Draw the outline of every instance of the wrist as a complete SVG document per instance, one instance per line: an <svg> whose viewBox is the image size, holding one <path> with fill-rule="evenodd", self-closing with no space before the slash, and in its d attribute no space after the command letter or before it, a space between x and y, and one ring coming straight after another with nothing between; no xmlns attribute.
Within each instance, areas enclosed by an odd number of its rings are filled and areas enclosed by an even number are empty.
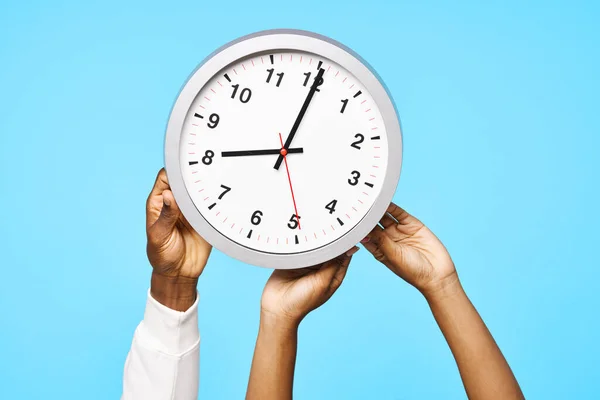
<svg viewBox="0 0 600 400"><path fill-rule="evenodd" d="M453 271L451 274L438 281L424 289L420 291L429 303L441 301L455 296L464 292L456 271Z"/></svg>
<svg viewBox="0 0 600 400"><path fill-rule="evenodd" d="M280 315L264 309L261 309L259 331L267 331L283 336L295 335L302 319L288 316Z"/></svg>
<svg viewBox="0 0 600 400"><path fill-rule="evenodd" d="M153 270L151 280L151 287L150 291L153 298L163 305L177 311L187 311L195 302L197 294L197 286L198 278L193 278L181 276L165 276Z"/></svg>

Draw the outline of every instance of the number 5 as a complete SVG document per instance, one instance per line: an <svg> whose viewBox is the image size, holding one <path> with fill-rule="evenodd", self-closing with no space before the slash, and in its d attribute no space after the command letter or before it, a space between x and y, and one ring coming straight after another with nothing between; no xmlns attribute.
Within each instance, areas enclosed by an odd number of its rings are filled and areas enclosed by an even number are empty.
<svg viewBox="0 0 600 400"><path fill-rule="evenodd" d="M294 214L293 214L290 219L288 224L286 225L291 229L295 229L298 227L299 223L299 219L300 217Z"/></svg>

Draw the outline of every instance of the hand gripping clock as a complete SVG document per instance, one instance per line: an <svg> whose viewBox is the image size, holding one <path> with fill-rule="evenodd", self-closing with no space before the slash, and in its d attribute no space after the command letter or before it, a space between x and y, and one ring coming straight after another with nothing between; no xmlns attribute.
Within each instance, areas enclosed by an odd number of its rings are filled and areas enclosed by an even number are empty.
<svg viewBox="0 0 600 400"><path fill-rule="evenodd" d="M360 57L344 46L328 38L310 32L291 30L272 30L245 36L219 49L205 60L190 77L177 98L168 122L165 144L165 164L174 195L183 213L192 226L217 249L244 262L269 268L299 268L320 263L345 252L361 240L377 223L393 197L400 174L402 158L402 140L399 120L391 97L378 77Z"/></svg>

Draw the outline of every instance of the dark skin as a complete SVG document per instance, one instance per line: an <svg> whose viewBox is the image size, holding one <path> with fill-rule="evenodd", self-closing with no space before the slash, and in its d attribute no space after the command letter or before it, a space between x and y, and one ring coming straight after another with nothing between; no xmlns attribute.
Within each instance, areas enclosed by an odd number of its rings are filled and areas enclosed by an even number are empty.
<svg viewBox="0 0 600 400"><path fill-rule="evenodd" d="M251 380L248 391L249 398L284 398L291 395L296 352L297 329L300 322L310 311L320 306L330 298L340 285L346 273L351 257L359 249L355 247L346 254L328 262L312 267L294 270L274 270L265 288L261 302L261 321L256 353L253 362ZM165 170L161 168L146 204L147 255L152 266L151 293L154 298L165 306L178 311L186 311L192 306L196 298L196 285L210 254L211 246L193 230L180 211L171 192ZM272 379L278 376L269 373L273 368L283 372L284 379Z"/></svg>
<svg viewBox="0 0 600 400"><path fill-rule="evenodd" d="M524 399L523 393L509 366L485 324L465 293L461 284L451 257L442 243L423 223L392 202L380 222L362 242L364 246L378 260L398 276L419 290L427 301L435 319L448 343L456 361L467 394L470 400L499 400Z"/></svg>
<svg viewBox="0 0 600 400"><path fill-rule="evenodd" d="M418 289L427 301L438 324L450 347L458 366L469 399L484 400L519 400L524 398L520 388L509 366L481 318L469 300L461 285L453 262L443 244L425 225L395 204L391 204L378 224L362 242L365 247L378 260L398 276ZM247 395L247 399L276 400L292 398L293 375L296 353L298 325L305 315L324 302L302 301L317 293L323 293L324 284L308 291L299 291L301 295L289 296L286 289L281 288L279 281L294 282L296 272L276 271L270 279L263 294L261 320ZM343 279L337 278L336 290ZM277 276L286 273L286 278L282 280ZM311 271L298 272L302 280L302 274ZM329 295L321 298L329 299Z"/></svg>
<svg viewBox="0 0 600 400"><path fill-rule="evenodd" d="M345 254L317 266L292 270L274 270L264 289L261 301L261 313L259 331L254 354L246 398L266 400L273 399L291 399L296 356L298 327L307 314L324 304L340 286L345 276L352 256L359 248L355 247Z"/></svg>
<svg viewBox="0 0 600 400"><path fill-rule="evenodd" d="M452 259L439 239L421 222L396 205L392 203L381 221L362 242L365 248L394 273L419 290L427 301L438 324L450 347L456 361L469 399L493 400L524 399L523 394L509 366L486 326L462 288ZM261 320L247 395L247 399L291 399L296 352L298 326L306 315L326 302L340 286L345 276L351 257L359 249L355 247L346 254L317 266L295 270L275 270L266 285L261 302ZM211 253L211 246L195 232L182 215L171 192L166 174L163 168L159 173L146 205L147 254L152 267L151 294L158 301L169 308L180 311L187 311L195 301L197 283Z"/></svg>
<svg viewBox="0 0 600 400"><path fill-rule="evenodd" d="M170 188L165 170L160 169L153 188L147 200L146 211L147 255L153 269L151 281L151 291L152 297L165 306L178 311L185 311L192 306L196 298L196 290L198 279L205 267L212 248L190 225L183 216L176 203Z"/></svg>

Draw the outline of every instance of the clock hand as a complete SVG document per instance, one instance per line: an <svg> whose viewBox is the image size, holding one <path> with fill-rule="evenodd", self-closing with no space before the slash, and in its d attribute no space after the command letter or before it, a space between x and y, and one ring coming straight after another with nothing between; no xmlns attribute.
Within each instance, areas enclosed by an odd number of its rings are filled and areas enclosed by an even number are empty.
<svg viewBox="0 0 600 400"><path fill-rule="evenodd" d="M315 79L313 84L310 89L301 109L289 134L283 147L287 151L295 135L311 101L322 78L325 71L322 67L318 73ZM274 169L278 170L285 156L281 155L277 158Z"/></svg>
<svg viewBox="0 0 600 400"><path fill-rule="evenodd" d="M251 150L229 151L225 151L221 153L222 157L235 157L244 156L267 155L276 155L281 154L281 149L267 149L263 150ZM292 148L287 150L287 154L292 154L303 153L303 148Z"/></svg>
<svg viewBox="0 0 600 400"><path fill-rule="evenodd" d="M294 207L295 214L298 222L298 226L299 230L301 230L300 221L300 217L298 213L295 198L292 184L288 166L287 159L288 150L285 149L284 146L282 138L281 133L279 133L280 142L282 147L280 151L280 154L284 161L286 169L289 184L292 198Z"/></svg>

